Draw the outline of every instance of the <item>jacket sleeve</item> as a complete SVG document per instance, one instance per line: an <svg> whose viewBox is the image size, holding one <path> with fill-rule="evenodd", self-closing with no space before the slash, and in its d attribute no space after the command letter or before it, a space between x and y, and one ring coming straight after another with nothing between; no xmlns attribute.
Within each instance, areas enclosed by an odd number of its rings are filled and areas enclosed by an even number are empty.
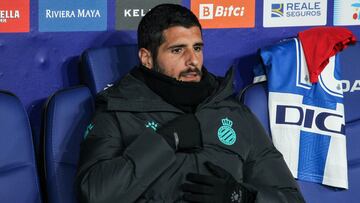
<svg viewBox="0 0 360 203"><path fill-rule="evenodd" d="M95 116L91 125L93 127L86 138L81 145L79 164L76 183L77 187L78 198L80 202L84 203L127 202L132 202L136 201L152 182L158 178L175 160L175 155L174 151L166 142L162 137L157 134L152 130L145 128L142 134L138 135L129 145L125 147L120 129L114 114L108 113L100 113Z"/></svg>
<svg viewBox="0 0 360 203"><path fill-rule="evenodd" d="M245 162L244 173L244 183L257 192L256 199L256 203L270 203L274 202L278 203L281 202L286 203L305 202L297 184L286 164L281 153L275 148L264 129L260 123L250 110L246 108L248 117L247 121L249 121L248 126L250 126L252 145L249 155Z"/></svg>

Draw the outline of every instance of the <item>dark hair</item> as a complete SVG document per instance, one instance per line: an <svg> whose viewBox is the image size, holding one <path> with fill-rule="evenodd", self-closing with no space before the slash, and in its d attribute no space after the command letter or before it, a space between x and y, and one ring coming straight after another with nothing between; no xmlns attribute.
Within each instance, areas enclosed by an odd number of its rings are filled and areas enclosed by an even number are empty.
<svg viewBox="0 0 360 203"><path fill-rule="evenodd" d="M162 34L164 30L174 26L182 26L188 28L195 26L199 27L201 31L201 26L196 16L188 9L180 5L174 4L160 4L149 11L142 19L139 24L137 33L138 41L138 48L145 48L150 51L156 60L157 52L159 47L164 41L163 34Z"/></svg>

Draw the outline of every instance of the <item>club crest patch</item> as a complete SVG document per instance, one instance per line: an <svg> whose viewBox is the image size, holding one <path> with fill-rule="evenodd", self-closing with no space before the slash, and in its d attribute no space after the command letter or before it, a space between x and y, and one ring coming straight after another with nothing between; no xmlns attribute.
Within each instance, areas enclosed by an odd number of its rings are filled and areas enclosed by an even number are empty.
<svg viewBox="0 0 360 203"><path fill-rule="evenodd" d="M236 134L234 130L232 128L233 123L230 119L226 118L225 119L221 119L222 123L222 125L218 130L218 137L221 142L226 145L232 145L235 143L236 139Z"/></svg>

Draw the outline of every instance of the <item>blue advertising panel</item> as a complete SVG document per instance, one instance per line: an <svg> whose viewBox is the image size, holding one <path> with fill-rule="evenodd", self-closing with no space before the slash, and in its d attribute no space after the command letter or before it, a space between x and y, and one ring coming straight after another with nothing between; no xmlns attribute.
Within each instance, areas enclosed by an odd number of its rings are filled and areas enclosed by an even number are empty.
<svg viewBox="0 0 360 203"><path fill-rule="evenodd" d="M67 31L103 31L107 29L107 0L96 0L98 1L88 0L77 1L69 0L39 0L39 31L42 32Z"/></svg>

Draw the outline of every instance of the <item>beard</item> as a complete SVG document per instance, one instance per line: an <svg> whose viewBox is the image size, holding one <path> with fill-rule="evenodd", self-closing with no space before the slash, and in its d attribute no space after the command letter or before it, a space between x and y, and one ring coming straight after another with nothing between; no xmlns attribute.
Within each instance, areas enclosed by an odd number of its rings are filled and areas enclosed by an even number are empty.
<svg viewBox="0 0 360 203"><path fill-rule="evenodd" d="M179 81L182 81L178 79L178 78L183 77L184 77L188 74L191 73L195 73L200 76L201 79L203 74L203 73L200 68L194 67L190 67L185 70L180 72L177 78L175 78L173 78ZM153 67L154 71L158 72L164 75L166 75L165 72L166 74L165 68L161 67L157 62L158 61L154 61L154 65Z"/></svg>

